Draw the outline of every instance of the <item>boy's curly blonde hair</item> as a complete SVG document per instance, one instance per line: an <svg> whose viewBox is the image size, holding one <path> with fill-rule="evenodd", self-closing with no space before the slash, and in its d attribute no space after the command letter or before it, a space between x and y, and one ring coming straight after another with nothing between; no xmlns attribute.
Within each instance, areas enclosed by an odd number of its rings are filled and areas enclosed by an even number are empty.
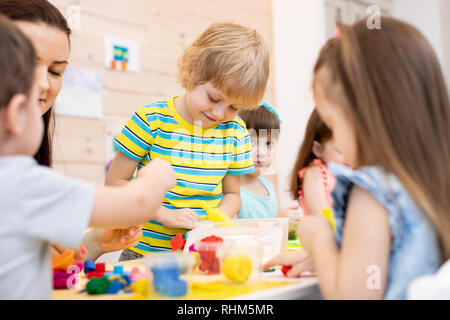
<svg viewBox="0 0 450 320"><path fill-rule="evenodd" d="M233 101L240 110L256 108L263 98L269 74L269 53L261 36L255 30L239 25L231 23L214 23L207 28L191 45L186 48L178 61L178 69L177 80L187 91L198 85L210 82L217 88L221 90L229 99Z"/></svg>

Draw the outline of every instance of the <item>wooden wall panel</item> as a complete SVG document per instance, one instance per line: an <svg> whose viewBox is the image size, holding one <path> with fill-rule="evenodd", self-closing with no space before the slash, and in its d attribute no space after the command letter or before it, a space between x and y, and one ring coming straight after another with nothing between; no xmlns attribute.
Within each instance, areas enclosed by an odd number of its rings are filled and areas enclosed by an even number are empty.
<svg viewBox="0 0 450 320"><path fill-rule="evenodd" d="M111 124L121 125L141 106L165 98L182 94L182 90L176 82L177 59L186 45L190 44L208 25L216 21L229 21L255 28L264 38L270 49L272 45L272 23L271 0L89 0L50 0L66 17L71 4L81 7L80 29L73 31L70 64L79 67L100 71L102 75L102 96L103 118L98 120L61 116L57 116L55 143L55 169L71 176L84 179L102 185L104 181L107 148L105 136L107 126ZM140 48L141 71L137 74L111 71L104 69L104 36L112 36L137 41ZM266 97L269 101L275 96L271 75Z"/></svg>

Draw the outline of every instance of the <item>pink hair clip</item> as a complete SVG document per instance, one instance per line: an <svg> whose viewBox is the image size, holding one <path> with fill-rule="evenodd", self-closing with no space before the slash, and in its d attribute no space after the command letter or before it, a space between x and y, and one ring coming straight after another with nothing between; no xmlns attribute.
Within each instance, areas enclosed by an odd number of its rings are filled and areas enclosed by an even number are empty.
<svg viewBox="0 0 450 320"><path fill-rule="evenodd" d="M341 36L341 30L340 26L337 26L335 32L335 36L336 38L340 38Z"/></svg>

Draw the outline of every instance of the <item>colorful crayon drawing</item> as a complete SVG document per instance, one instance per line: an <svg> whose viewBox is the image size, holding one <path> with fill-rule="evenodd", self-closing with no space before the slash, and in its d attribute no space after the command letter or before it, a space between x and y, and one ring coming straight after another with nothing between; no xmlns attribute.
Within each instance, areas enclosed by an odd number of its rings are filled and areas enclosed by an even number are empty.
<svg viewBox="0 0 450 320"><path fill-rule="evenodd" d="M114 57L112 61L111 62L111 67L112 71L117 69L117 64L119 64L123 72L127 70L127 66L129 59L129 52L128 48L116 45L114 45L113 49L114 53Z"/></svg>
<svg viewBox="0 0 450 320"><path fill-rule="evenodd" d="M134 72L140 72L140 62L139 47L136 41L130 40L121 39L109 36L104 38L105 44L105 67L111 70L119 71Z"/></svg>

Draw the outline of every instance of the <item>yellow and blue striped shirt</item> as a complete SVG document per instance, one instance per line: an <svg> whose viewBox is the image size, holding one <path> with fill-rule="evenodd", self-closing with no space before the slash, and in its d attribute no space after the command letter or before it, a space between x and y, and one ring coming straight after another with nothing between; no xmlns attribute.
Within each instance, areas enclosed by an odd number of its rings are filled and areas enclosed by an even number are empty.
<svg viewBox="0 0 450 320"><path fill-rule="evenodd" d="M175 187L165 194L163 205L169 209L190 208L199 215L206 218L206 212L200 205L199 201L204 200L214 207L218 206L223 196L222 189L222 181L227 174L236 175L244 175L254 171L250 138L244 122L237 116L231 121L222 123L210 128L203 128L191 125L180 116L174 105L175 97L142 107L134 114L114 141L115 146L122 152L131 158L139 162L138 169L146 165L153 159L159 157L171 163L176 175L177 183ZM184 229L168 229L156 221L149 221L144 225L143 234L139 244L131 250L141 254L171 250L170 240L178 233L185 235L188 230Z"/></svg>

